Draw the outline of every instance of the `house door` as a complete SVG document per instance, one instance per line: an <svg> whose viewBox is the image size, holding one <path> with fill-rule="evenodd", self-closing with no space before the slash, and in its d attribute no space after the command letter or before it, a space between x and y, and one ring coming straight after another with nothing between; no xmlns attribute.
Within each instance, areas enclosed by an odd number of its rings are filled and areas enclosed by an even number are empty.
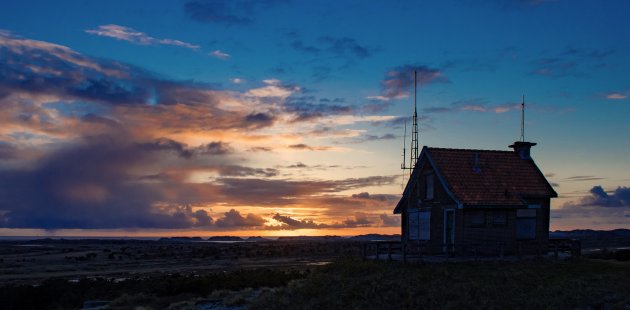
<svg viewBox="0 0 630 310"><path fill-rule="evenodd" d="M453 245L454 245L455 221L455 210L445 210L444 217L444 251L447 252L447 251L451 252L454 250Z"/></svg>

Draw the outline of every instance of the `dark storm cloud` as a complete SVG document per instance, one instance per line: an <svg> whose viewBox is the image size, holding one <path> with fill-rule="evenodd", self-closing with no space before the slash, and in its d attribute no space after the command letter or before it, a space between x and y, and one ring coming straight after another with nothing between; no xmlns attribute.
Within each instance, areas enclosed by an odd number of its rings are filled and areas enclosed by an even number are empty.
<svg viewBox="0 0 630 310"><path fill-rule="evenodd" d="M195 201L180 197L176 201L172 201L160 185L138 182L129 172L153 160L157 150L177 150L177 146L167 144L156 148L110 137L93 137L88 141L60 150L41 160L38 166L25 170L5 170L0 173L0 188L5 192L0 197L0 210L3 210L3 227L56 229L63 228L182 228L196 226L199 219L203 219L203 213L193 213L188 204ZM177 191L180 184L169 184L172 190ZM165 202L157 207L153 205L158 202Z"/></svg>
<svg viewBox="0 0 630 310"><path fill-rule="evenodd" d="M263 10L268 9L279 4L289 2L285 0L263 0L259 1L239 0L224 1L222 0L198 0L196 1L189 1L184 5L184 9L188 16L193 19L200 22L231 24L239 24L241 25L253 23L255 14Z"/></svg>
<svg viewBox="0 0 630 310"><path fill-rule="evenodd" d="M0 161L3 160L12 159L16 157L17 155L17 148L11 144L0 141Z"/></svg>
<svg viewBox="0 0 630 310"><path fill-rule="evenodd" d="M401 98L408 95L413 89L414 81L414 71L417 72L417 81L419 88L431 83L450 83L450 82L439 69L429 67L422 65L411 65L407 64L395 68L386 73L386 78L381 82L382 86L382 90L381 94L384 98L391 99Z"/></svg>

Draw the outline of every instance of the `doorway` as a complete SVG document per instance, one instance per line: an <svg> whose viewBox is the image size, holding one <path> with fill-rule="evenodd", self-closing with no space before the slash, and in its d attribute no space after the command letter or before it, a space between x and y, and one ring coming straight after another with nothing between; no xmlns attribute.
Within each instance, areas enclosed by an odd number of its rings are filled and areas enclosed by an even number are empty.
<svg viewBox="0 0 630 310"><path fill-rule="evenodd" d="M444 242L443 249L445 253L449 253L454 252L455 222L455 210L444 210Z"/></svg>

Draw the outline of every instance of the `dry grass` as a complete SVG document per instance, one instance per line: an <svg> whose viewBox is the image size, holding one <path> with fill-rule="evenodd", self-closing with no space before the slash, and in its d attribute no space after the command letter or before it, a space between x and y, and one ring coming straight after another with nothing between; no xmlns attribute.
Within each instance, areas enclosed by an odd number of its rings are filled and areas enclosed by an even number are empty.
<svg viewBox="0 0 630 310"><path fill-rule="evenodd" d="M406 265L395 263L353 260L343 260L322 268L303 280L297 280L286 287L264 294L250 306L254 309L388 309L392 308L445 309L475 308L488 309L583 309L613 308L628 309L630 303L630 263L607 261L585 260L574 262L465 263L428 265Z"/></svg>

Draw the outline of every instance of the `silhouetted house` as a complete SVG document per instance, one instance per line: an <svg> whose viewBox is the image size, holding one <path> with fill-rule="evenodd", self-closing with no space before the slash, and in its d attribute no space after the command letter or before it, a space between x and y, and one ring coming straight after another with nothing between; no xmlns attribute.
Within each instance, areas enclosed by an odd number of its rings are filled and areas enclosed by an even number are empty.
<svg viewBox="0 0 630 310"><path fill-rule="evenodd" d="M452 251L462 254L470 254L474 251L490 254L509 253L535 253L546 248L549 236L550 198L557 197L557 193L553 189L530 156L530 148L537 143L519 142L509 146L515 151L478 150L423 147L412 173L401 198L394 210L394 214L402 214L401 228L402 242L407 245L424 244L426 252L435 253Z"/></svg>

